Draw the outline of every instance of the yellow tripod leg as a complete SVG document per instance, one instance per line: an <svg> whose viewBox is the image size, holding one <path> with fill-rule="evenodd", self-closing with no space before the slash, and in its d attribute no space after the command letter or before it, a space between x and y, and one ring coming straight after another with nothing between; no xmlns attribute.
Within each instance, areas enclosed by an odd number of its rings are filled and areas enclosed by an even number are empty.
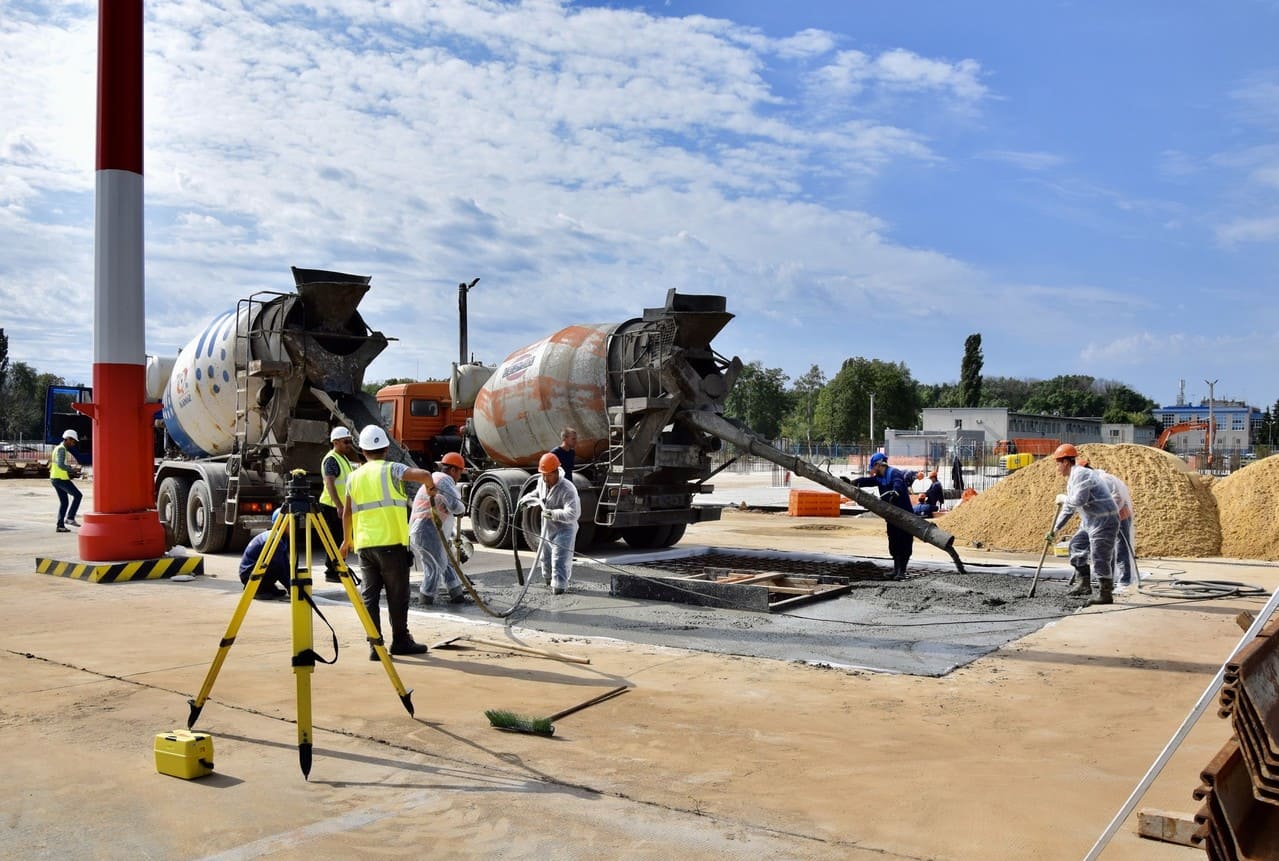
<svg viewBox="0 0 1279 861"><path fill-rule="evenodd" d="M187 727L193 728L210 694L219 672L234 642L239 629L257 592L268 561L273 557L280 539L287 529L285 518L280 518L272 527L269 537L252 570L247 583L200 690L196 697L188 701L190 708Z"/></svg>
<svg viewBox="0 0 1279 861"><path fill-rule="evenodd" d="M409 714L414 716L414 708L411 700L412 690L405 688L386 649L384 641L373 622L360 594L356 588L351 572L339 552L339 548L324 521L318 514L310 513L307 521L312 523L324 549L327 560L335 560L344 589L362 624L371 647L374 649L392 684Z"/></svg>
<svg viewBox="0 0 1279 861"><path fill-rule="evenodd" d="M295 520L291 513L287 517L290 535L291 599L291 623L293 654L292 663L296 681L298 753L301 769L305 777L309 777L313 756L312 693L312 677L315 667L315 660L312 619L309 600L312 591L311 568L311 538L310 521L315 515L308 513L303 521L304 551L300 565L297 551L299 546Z"/></svg>

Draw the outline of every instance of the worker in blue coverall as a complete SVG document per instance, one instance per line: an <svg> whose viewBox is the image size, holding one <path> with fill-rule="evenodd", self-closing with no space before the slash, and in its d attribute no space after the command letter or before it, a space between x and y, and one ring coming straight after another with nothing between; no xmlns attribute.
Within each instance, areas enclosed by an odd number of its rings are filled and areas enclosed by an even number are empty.
<svg viewBox="0 0 1279 861"><path fill-rule="evenodd" d="M878 488L880 498L912 514L910 485L915 473L908 473L889 465L885 454L876 451L869 460L869 476L855 478L852 482L855 486L864 487L874 486ZM894 568L890 580L905 580L907 567L913 548L913 535L886 521L889 553L893 560Z"/></svg>

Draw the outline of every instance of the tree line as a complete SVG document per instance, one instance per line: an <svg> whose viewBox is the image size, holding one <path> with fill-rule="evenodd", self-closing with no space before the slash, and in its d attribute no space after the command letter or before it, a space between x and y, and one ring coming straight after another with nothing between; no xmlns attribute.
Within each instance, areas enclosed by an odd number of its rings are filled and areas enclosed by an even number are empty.
<svg viewBox="0 0 1279 861"><path fill-rule="evenodd" d="M52 385L65 385L65 380L59 376L41 372L24 362L10 363L8 352L8 339L3 328L0 328L0 438L13 441L20 440L44 440L44 406L46 389Z"/></svg>
<svg viewBox="0 0 1279 861"><path fill-rule="evenodd" d="M906 364L859 357L848 358L830 380L816 364L789 385L789 377L779 368L766 368L758 360L745 365L726 401L725 412L769 439L783 438L812 443L856 442L871 439L872 398L875 428L918 428L922 409L938 407L1000 407L1017 412L1075 417L1100 417L1104 422L1155 425L1152 411L1159 404L1122 383L1075 374L1040 380L982 376L981 335L967 337L959 382L932 384L916 382ZM1274 414L1279 425L1279 402Z"/></svg>

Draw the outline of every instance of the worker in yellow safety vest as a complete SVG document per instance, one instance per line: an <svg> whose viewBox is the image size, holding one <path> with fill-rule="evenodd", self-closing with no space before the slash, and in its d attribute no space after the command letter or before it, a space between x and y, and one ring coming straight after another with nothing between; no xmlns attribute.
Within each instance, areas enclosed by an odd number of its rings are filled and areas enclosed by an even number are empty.
<svg viewBox="0 0 1279 861"><path fill-rule="evenodd" d="M413 640L407 625L410 596L409 571L408 497L403 485L404 481L421 482L430 494L436 493L431 471L385 460L390 442L385 430L373 424L362 429L358 441L366 462L348 475L343 510L343 541L339 551L344 556L353 549L357 552L363 577L362 598L375 627L381 633L380 594L385 588L392 635L389 651L393 655L426 654L428 647ZM370 660L378 660L377 651L370 649Z"/></svg>
<svg viewBox="0 0 1279 861"><path fill-rule="evenodd" d="M321 473L323 480L323 490L319 500L319 510L332 536L337 540L343 533L343 517L347 480L353 469L350 460L357 452L352 436L348 428L339 425L330 432L331 450L322 458ZM335 560L327 559L326 563L325 578L327 582L341 582Z"/></svg>
<svg viewBox="0 0 1279 861"><path fill-rule="evenodd" d="M70 478L73 471L78 471L79 465L70 450L78 446L78 433L72 429L66 429L62 436L62 442L54 448L49 462L50 480L58 496L59 506L55 532L64 533L70 532L69 526L80 527L80 522L75 518L83 495Z"/></svg>

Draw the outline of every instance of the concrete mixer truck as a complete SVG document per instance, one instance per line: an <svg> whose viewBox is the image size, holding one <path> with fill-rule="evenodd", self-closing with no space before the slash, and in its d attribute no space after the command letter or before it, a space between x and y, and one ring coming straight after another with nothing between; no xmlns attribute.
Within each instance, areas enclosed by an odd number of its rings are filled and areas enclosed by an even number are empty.
<svg viewBox="0 0 1279 861"><path fill-rule="evenodd" d="M377 403L362 388L365 368L388 344L383 334L370 330L356 309L369 287L370 278L329 271L293 268L296 293L257 292L214 319L172 359L149 358L147 373L148 396L162 401L161 420L165 436L165 456L158 459L155 477L157 513L172 543L211 553L244 545L253 530L266 528L283 497L287 477L294 469L306 469L318 496L321 480L318 471L334 423L355 429L378 421ZM410 463L408 455L395 445L390 455Z"/></svg>
<svg viewBox="0 0 1279 861"><path fill-rule="evenodd" d="M423 466L450 450L460 450L469 466L462 489L476 539L486 546L500 546L518 538L535 544L541 513L536 507L519 509L520 523L513 522L517 499L533 485L538 457L559 443L561 429L569 425L579 431L573 480L582 499L578 547L619 537L638 548L669 547L681 539L688 524L719 519L720 508L692 505L697 494L711 491L711 455L727 441L854 499L873 513L950 554L962 572L951 534L775 447L722 415L723 402L743 367L739 358L726 360L713 350L710 342L732 318L723 296L683 294L671 289L663 307L644 309L643 316L617 324L573 325L515 351L495 367L459 362L450 380L386 386L377 393L383 423Z"/></svg>
<svg viewBox="0 0 1279 861"><path fill-rule="evenodd" d="M520 523L511 522L516 500L535 482L537 458L560 443L561 429L569 425L579 431L573 480L583 501L578 546L621 538L634 547L667 547L679 541L689 523L719 519L719 508L693 506L697 494L710 492L711 454L722 446L720 439L673 423L675 414L688 409L719 409L742 366L738 359L726 360L711 350L711 340L731 319L724 297L685 294L670 290L663 307L646 309L641 317L614 324L571 325L515 351L495 367L471 363L457 365L450 380L387 386L377 393L383 422L411 454L425 464L449 450L460 450L470 466L461 487L476 540L489 547L508 545L513 526L526 541L538 536L540 513L535 507L522 510ZM696 382L696 395L683 395L675 385L676 377Z"/></svg>

